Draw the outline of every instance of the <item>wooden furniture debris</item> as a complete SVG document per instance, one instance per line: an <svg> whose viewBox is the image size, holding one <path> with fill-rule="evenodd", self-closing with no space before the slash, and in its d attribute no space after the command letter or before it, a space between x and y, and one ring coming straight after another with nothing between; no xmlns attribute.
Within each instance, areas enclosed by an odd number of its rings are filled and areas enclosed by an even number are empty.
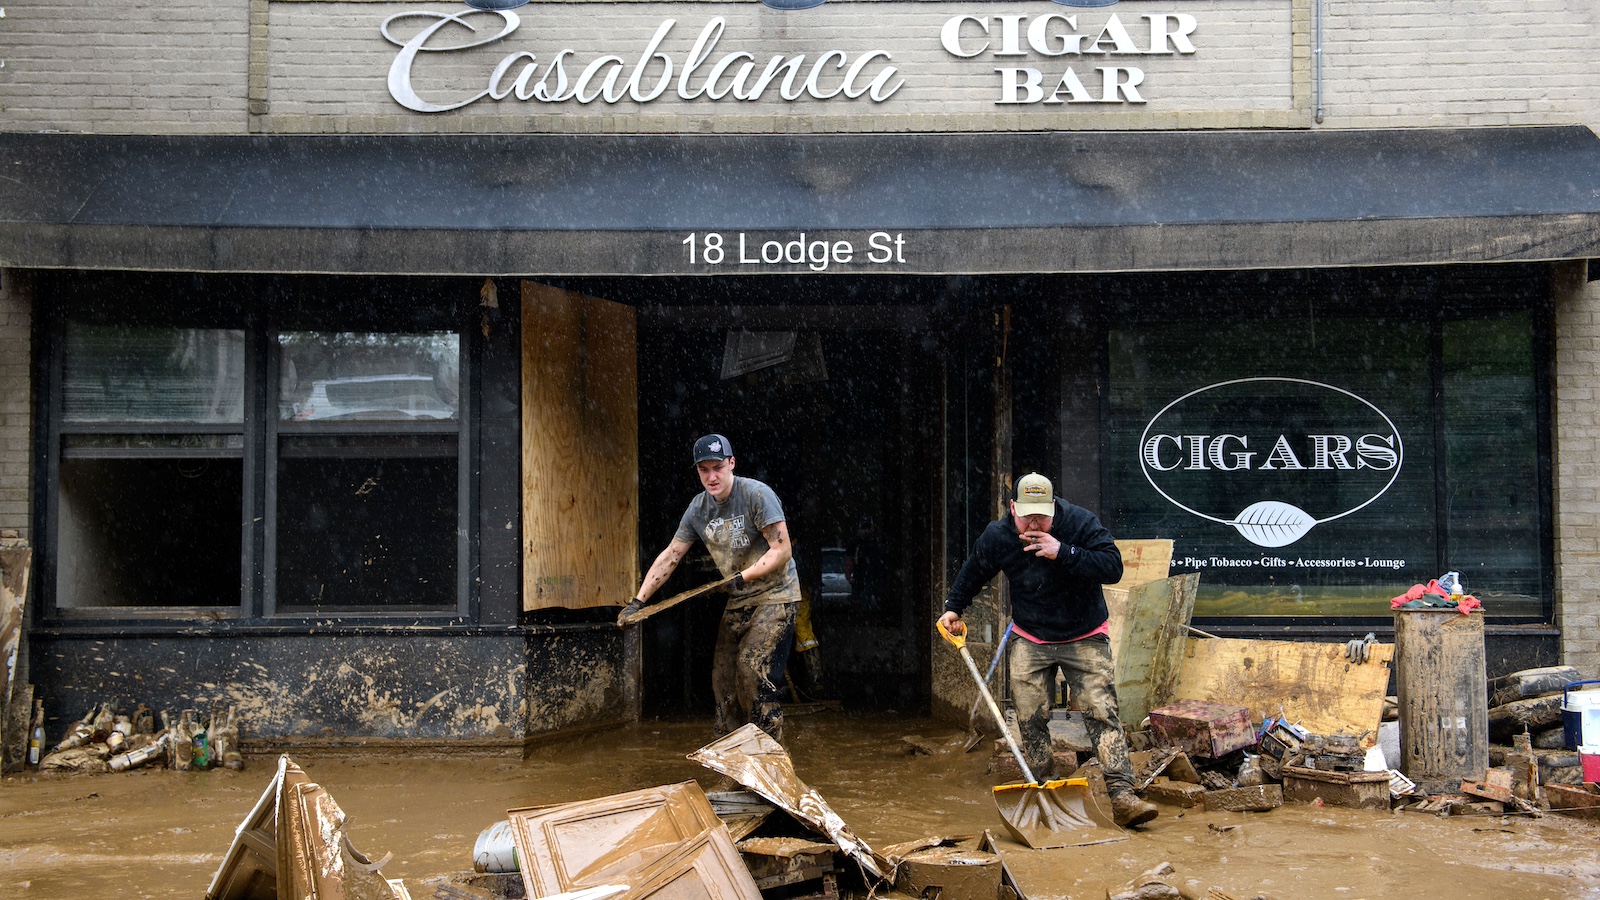
<svg viewBox="0 0 1600 900"><path fill-rule="evenodd" d="M811 881L819 882L817 893L823 896L836 896L838 867L835 861L839 851L835 845L796 837L762 837L743 840L736 844L757 887L763 891Z"/></svg>
<svg viewBox="0 0 1600 900"><path fill-rule="evenodd" d="M1353 664L1345 655L1345 644L1333 644L1212 638L1188 638L1182 667L1172 698L1204 700L1250 707L1255 722L1268 715L1283 715L1310 733L1363 735L1371 732L1363 746L1375 743L1390 674L1393 646L1372 645L1367 663Z"/></svg>
<svg viewBox="0 0 1600 900"><path fill-rule="evenodd" d="M668 852L624 875L621 881L629 885L629 890L618 896L618 900L680 900L685 897L700 900L762 900L761 894L739 852L729 837L726 828L719 824L671 847Z"/></svg>
<svg viewBox="0 0 1600 900"><path fill-rule="evenodd" d="M1319 799L1327 805L1358 809L1388 809L1391 801L1389 786L1390 779L1387 772L1327 772L1287 764L1282 771L1284 800L1292 802L1312 803Z"/></svg>
<svg viewBox="0 0 1600 900"><path fill-rule="evenodd" d="M1234 751L1252 746L1257 742L1247 707L1197 700L1182 700L1149 712L1150 729L1159 745L1180 749L1191 757L1202 759L1218 759Z"/></svg>
<svg viewBox="0 0 1600 900"><path fill-rule="evenodd" d="M697 782L690 781L583 801L507 811L529 897L541 897L615 881L674 851L682 843L712 828L726 831Z"/></svg>
<svg viewBox="0 0 1600 900"><path fill-rule="evenodd" d="M1551 784L1544 787L1551 811L1569 816L1600 822L1600 793L1590 790L1588 785L1575 786Z"/></svg>
<svg viewBox="0 0 1600 900"><path fill-rule="evenodd" d="M327 791L314 782L286 755L280 756L274 776L262 796L243 821L205 895L206 900L344 900L348 898L410 900L405 885L397 879L384 879L380 868L391 856L373 861L352 846L346 832L346 817Z"/></svg>
<svg viewBox="0 0 1600 900"><path fill-rule="evenodd" d="M690 754L689 759L730 777L745 787L765 798L819 833L827 835L869 875L879 879L886 878L893 866L854 834L818 793L798 778L788 753L779 743L752 724L746 725Z"/></svg>
<svg viewBox="0 0 1600 900"><path fill-rule="evenodd" d="M31 706L32 690L19 690L19 658L25 637L23 627L31 568L31 550L26 542L9 532L6 537L0 537L0 768L9 771L21 764L27 741L27 721Z"/></svg>
<svg viewBox="0 0 1600 900"><path fill-rule="evenodd" d="M707 798L717 816L729 830L730 836L736 843L752 833L775 812L777 808L751 791L721 791L707 794Z"/></svg>
<svg viewBox="0 0 1600 900"><path fill-rule="evenodd" d="M1164 775L1174 781L1198 784L1200 780L1199 775L1185 753L1175 746L1145 751L1135 751L1129 754L1135 777L1135 789L1142 791L1160 776Z"/></svg>

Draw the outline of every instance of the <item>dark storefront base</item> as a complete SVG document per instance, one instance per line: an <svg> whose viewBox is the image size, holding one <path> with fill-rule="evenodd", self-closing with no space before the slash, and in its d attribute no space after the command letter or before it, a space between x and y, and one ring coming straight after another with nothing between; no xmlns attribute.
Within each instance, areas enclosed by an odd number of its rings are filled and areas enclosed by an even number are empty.
<svg viewBox="0 0 1600 900"><path fill-rule="evenodd" d="M127 714L140 703L176 714L189 707L205 715L218 705L235 708L246 746L389 746L517 753L548 733L622 722L630 715L620 689L623 652L621 632L608 628L539 633L513 629L447 634L372 632L220 635L200 632L111 637L37 632L31 638L31 677L47 711L46 732L54 738L96 704L110 702Z"/></svg>

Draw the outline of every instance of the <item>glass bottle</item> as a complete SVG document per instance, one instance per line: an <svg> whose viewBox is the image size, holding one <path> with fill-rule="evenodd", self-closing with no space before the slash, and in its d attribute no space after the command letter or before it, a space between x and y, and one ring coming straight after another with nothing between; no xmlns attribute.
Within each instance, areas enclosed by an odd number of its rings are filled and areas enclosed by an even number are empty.
<svg viewBox="0 0 1600 900"><path fill-rule="evenodd" d="M35 700L30 723L29 738L27 756L27 764L31 766L38 766L41 762L45 740L45 734L43 724L44 717L42 700Z"/></svg>
<svg viewBox="0 0 1600 900"><path fill-rule="evenodd" d="M194 756L193 749L193 709L187 709L182 712L178 725L173 729L172 756L175 770L186 771L192 769Z"/></svg>
<svg viewBox="0 0 1600 900"><path fill-rule="evenodd" d="M94 733L93 723L99 710L99 705L91 707L82 720L73 724L61 741L50 752L56 752L81 746L89 742Z"/></svg>

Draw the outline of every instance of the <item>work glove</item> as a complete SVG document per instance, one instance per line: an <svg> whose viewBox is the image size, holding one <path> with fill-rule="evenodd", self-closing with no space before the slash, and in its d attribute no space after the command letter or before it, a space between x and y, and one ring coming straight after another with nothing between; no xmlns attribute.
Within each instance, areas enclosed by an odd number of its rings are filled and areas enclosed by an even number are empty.
<svg viewBox="0 0 1600 900"><path fill-rule="evenodd" d="M1376 641L1376 634L1370 632L1364 638L1347 642L1345 654L1351 662L1358 665L1367 662L1370 657L1371 647Z"/></svg>
<svg viewBox="0 0 1600 900"><path fill-rule="evenodd" d="M735 574L732 581L729 586L730 592L735 592L743 589L745 582L741 571Z"/></svg>
<svg viewBox="0 0 1600 900"><path fill-rule="evenodd" d="M631 616L643 608L643 602L636 598L630 598L619 615L619 622Z"/></svg>

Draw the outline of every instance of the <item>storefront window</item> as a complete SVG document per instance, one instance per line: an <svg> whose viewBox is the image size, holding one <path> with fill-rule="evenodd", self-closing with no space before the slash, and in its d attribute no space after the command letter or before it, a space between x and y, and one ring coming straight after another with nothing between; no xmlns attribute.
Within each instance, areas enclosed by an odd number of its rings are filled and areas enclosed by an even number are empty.
<svg viewBox="0 0 1600 900"><path fill-rule="evenodd" d="M273 285L254 295L240 282L193 291L183 282L162 282L148 295L162 298L136 308L113 306L107 298L120 292L87 290L62 299L57 327L50 524L54 562L53 609L65 614L183 614L184 609L238 615L461 612L464 542L462 343L453 312L420 284L396 291L391 285L362 281L334 285ZM299 327L265 327L279 319Z"/></svg>
<svg viewBox="0 0 1600 900"><path fill-rule="evenodd" d="M459 337L451 332L426 334L286 332L278 334L278 437L275 473L275 597L278 610L439 607L449 605L457 588L455 547L458 499Z"/></svg>
<svg viewBox="0 0 1600 900"><path fill-rule="evenodd" d="M178 607L234 607L241 601L245 338L243 330L123 326L71 320L64 328L62 378L62 445L58 467L56 604L63 609L155 606Z"/></svg>
<svg viewBox="0 0 1600 900"><path fill-rule="evenodd" d="M1360 617L1388 615L1388 599L1451 568L1500 616L1539 615L1542 572L1532 316L1525 314L1452 320L1323 317L1238 323L1171 321L1113 329L1110 335L1110 515L1122 537L1172 538L1175 570L1202 573L1196 616Z"/></svg>

